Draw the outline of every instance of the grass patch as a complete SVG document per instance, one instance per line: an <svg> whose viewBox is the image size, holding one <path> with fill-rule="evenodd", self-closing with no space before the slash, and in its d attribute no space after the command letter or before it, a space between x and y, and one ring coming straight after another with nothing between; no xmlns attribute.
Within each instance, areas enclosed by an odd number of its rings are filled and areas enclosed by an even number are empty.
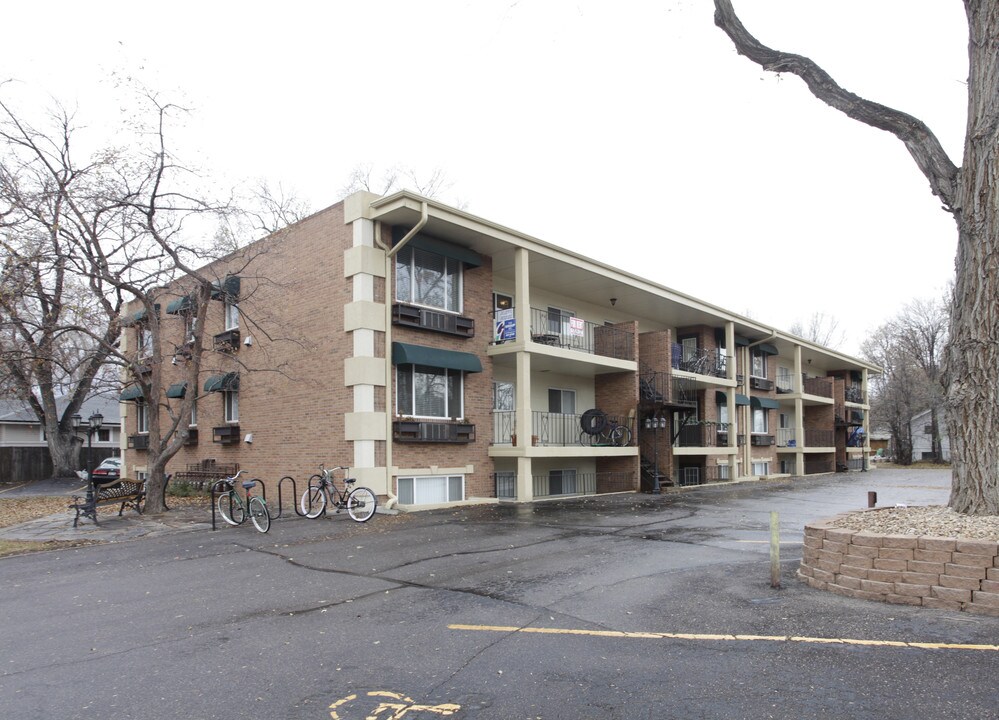
<svg viewBox="0 0 999 720"><path fill-rule="evenodd" d="M85 540L57 541L32 541L10 540L0 540L0 557L6 557L38 552L79 547L94 544L96 542Z"/></svg>

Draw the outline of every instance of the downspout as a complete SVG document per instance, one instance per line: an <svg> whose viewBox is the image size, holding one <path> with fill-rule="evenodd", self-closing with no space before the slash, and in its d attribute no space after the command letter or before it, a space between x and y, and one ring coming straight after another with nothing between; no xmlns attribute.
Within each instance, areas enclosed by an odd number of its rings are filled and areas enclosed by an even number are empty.
<svg viewBox="0 0 999 720"><path fill-rule="evenodd" d="M392 449L392 415L389 395L393 380L392 365L390 357L392 338L392 280L393 258L428 222L428 205L426 201L421 201L421 219L398 243L391 247L387 246L381 239L381 221L375 221L374 240L377 246L385 252L385 331L385 348L386 358L385 373L386 435L385 458L387 478L387 497L386 509L392 509L398 502L398 498L393 492L391 484L391 470L393 466Z"/></svg>

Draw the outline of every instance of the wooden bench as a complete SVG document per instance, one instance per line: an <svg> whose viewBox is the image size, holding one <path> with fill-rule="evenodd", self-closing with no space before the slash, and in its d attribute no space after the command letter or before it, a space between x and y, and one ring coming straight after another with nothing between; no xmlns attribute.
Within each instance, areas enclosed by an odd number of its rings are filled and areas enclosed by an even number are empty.
<svg viewBox="0 0 999 720"><path fill-rule="evenodd" d="M76 510L73 526L77 527L80 516L89 517L98 525L97 508L106 505L120 505L119 516L123 514L125 507L131 507L141 514L142 510L142 504L146 494L144 489L145 481L136 480L129 478L121 478L117 480L95 481L92 497L88 498L77 496L73 497L74 503L68 507Z"/></svg>

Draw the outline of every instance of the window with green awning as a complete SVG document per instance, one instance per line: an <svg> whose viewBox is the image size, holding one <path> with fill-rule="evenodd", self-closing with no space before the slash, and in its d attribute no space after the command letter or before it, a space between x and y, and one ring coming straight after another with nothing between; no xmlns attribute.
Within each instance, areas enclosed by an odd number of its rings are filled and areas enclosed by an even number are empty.
<svg viewBox="0 0 999 720"><path fill-rule="evenodd" d="M479 357L471 353L441 349L405 343L392 342L392 364L397 365L413 364L469 372L482 372L482 366Z"/></svg>

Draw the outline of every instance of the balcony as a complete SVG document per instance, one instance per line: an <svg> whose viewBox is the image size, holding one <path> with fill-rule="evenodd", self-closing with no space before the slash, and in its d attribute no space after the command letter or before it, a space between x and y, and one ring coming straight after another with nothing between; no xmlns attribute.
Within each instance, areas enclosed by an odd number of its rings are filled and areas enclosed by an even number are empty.
<svg viewBox="0 0 999 720"><path fill-rule="evenodd" d="M724 355L719 355L718 351L711 351L700 348L685 347L678 343L673 343L671 357L671 367L676 370L722 378L726 378L728 357Z"/></svg>
<svg viewBox="0 0 999 720"><path fill-rule="evenodd" d="M531 308L531 341L537 344L622 360L634 361L634 334L628 331L587 321L561 313Z"/></svg>
<svg viewBox="0 0 999 720"><path fill-rule="evenodd" d="M474 337L475 331L475 323L474 319L450 313L399 303L392 305L392 324L397 325L428 330L469 338Z"/></svg>
<svg viewBox="0 0 999 720"><path fill-rule="evenodd" d="M853 403L860 404L864 403L863 393L860 386L849 385L845 387L845 401Z"/></svg>
<svg viewBox="0 0 999 720"><path fill-rule="evenodd" d="M705 421L694 424L685 425L680 428L673 447L680 448L728 447L728 424Z"/></svg>
<svg viewBox="0 0 999 720"><path fill-rule="evenodd" d="M641 402L646 405L673 407L689 407L693 408L697 406L696 384L691 378L673 376L670 372L661 372L651 371L646 367L642 367L639 387Z"/></svg>
<svg viewBox="0 0 999 720"><path fill-rule="evenodd" d="M393 440L398 442L421 443L446 443L467 444L475 441L475 425L470 423L456 421L452 420L402 419L393 422Z"/></svg>
<svg viewBox="0 0 999 720"><path fill-rule="evenodd" d="M829 430L818 430L805 428L805 443L806 447L833 447L835 444L835 431Z"/></svg>
<svg viewBox="0 0 999 720"><path fill-rule="evenodd" d="M826 473L831 473L835 471L834 460L809 460L804 463L804 471L806 475Z"/></svg>
<svg viewBox="0 0 999 720"><path fill-rule="evenodd" d="M586 447L605 447L613 445L608 432L615 425L627 426L632 434L632 445L635 439L635 428L628 418L608 415L607 430L602 434L593 436L583 433L580 414L555 413L538 411L532 411L530 445L545 447L569 447L582 445ZM515 411L493 411L493 433L492 444L497 445L516 445L517 437L515 426Z"/></svg>
<svg viewBox="0 0 999 720"><path fill-rule="evenodd" d="M796 432L794 428L779 428L776 432L776 443L777 447L793 448L797 447Z"/></svg>
<svg viewBox="0 0 999 720"><path fill-rule="evenodd" d="M832 378L816 377L803 377L803 390L805 394L828 398L833 398Z"/></svg>

